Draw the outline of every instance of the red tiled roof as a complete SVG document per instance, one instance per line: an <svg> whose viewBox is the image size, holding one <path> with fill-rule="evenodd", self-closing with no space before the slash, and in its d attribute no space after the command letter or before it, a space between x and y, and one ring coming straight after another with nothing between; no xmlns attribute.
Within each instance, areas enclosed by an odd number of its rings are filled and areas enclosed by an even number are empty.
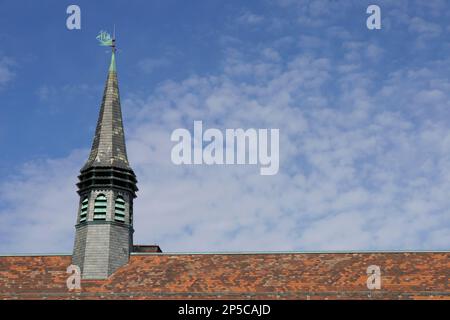
<svg viewBox="0 0 450 320"><path fill-rule="evenodd" d="M120 269L106 280L81 280L81 290L69 291L66 285L66 269L71 263L71 256L0 256L0 297L4 299L44 298L51 299L64 299L68 298L83 299L118 299L131 298L135 299L220 298L245 299L249 298L270 299L368 299L450 299L450 252L403 252L399 253L288 253L244 254L136 254L131 256L128 264ZM366 285L367 277L366 270L369 265L378 265L381 269L381 290L369 290Z"/></svg>

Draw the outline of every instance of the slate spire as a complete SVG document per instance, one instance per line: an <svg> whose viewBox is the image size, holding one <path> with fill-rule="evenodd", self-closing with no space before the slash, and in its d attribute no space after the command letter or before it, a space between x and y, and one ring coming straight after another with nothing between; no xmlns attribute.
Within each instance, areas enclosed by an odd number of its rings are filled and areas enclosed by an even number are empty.
<svg viewBox="0 0 450 320"><path fill-rule="evenodd" d="M130 167L127 156L122 116L115 58L115 49L113 48L109 70L103 94L96 130L89 158L82 170L92 167L115 167L125 169L130 169Z"/></svg>

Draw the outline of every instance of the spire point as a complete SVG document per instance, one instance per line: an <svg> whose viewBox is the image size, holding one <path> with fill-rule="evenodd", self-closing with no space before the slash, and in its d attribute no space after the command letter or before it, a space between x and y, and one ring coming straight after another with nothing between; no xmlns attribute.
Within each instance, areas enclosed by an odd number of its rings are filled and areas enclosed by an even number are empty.
<svg viewBox="0 0 450 320"><path fill-rule="evenodd" d="M114 23L113 30L113 35L111 45L112 52L110 68L109 69L110 72L116 72L115 55L116 49L116 45L115 40L116 42L115 29L115 25Z"/></svg>
<svg viewBox="0 0 450 320"><path fill-rule="evenodd" d="M113 49L112 53L110 66L109 68L109 72L116 72L115 54L115 50Z"/></svg>

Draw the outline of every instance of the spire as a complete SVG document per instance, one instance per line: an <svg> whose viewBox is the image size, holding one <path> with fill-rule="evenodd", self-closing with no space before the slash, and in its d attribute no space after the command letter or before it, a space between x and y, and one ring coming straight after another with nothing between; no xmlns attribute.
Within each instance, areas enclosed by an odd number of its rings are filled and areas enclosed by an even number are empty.
<svg viewBox="0 0 450 320"><path fill-rule="evenodd" d="M112 52L111 61L102 99L99 116L95 133L94 139L88 160L82 169L82 171L92 167L115 167L123 169L131 169L128 161L126 149L121 109L115 58L115 41L113 38L112 43Z"/></svg>
<svg viewBox="0 0 450 320"><path fill-rule="evenodd" d="M107 33L102 31L97 38L103 46L110 46L112 50L111 61L105 86L92 148L88 160L78 176L77 191L80 197L75 236L75 241L72 259L72 263L80 267L83 279L105 279L122 266L128 263L133 246L133 200L138 189L136 177L128 162L125 143L115 59L115 40Z"/></svg>

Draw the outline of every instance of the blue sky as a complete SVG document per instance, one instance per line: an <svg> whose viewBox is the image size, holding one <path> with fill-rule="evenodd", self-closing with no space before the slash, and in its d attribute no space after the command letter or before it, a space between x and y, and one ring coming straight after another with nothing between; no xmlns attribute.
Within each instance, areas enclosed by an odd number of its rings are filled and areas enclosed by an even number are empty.
<svg viewBox="0 0 450 320"><path fill-rule="evenodd" d="M446 250L450 241L450 80L450 5L444 0L350 1L294 0L266 1L210 1L0 1L0 144L3 150L0 160L0 252L71 252L77 207L76 176L87 157L95 127L110 54L107 49L98 46L95 37L100 30L110 30L116 25L118 48L117 63L129 158L138 176L140 191L136 200L135 243L159 243L165 251L292 250ZM204 126L222 128L280 128L280 171L276 176L260 177L255 166L174 166L170 159L170 133L177 128L192 128L193 120L203 120ZM81 7L81 30L68 31L65 25L66 9L72 3ZM368 4L379 4L382 15L382 30L371 31L366 28Z"/></svg>

